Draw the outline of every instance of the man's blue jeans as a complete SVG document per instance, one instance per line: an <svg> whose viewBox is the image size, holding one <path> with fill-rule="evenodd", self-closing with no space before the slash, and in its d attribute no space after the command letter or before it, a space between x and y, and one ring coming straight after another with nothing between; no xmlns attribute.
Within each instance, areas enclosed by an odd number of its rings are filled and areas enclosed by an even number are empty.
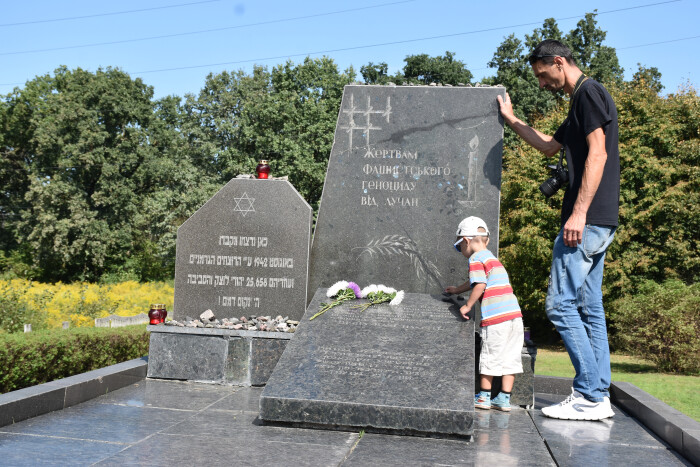
<svg viewBox="0 0 700 467"><path fill-rule="evenodd" d="M602 283L605 253L615 234L616 227L593 225L586 225L583 232L583 242L576 247L568 247L563 242L563 229L555 239L548 292L545 304L547 316L560 334L575 369L574 389L593 402L601 402L605 396L609 396L608 389L611 381L610 358L605 317L602 296Z"/></svg>

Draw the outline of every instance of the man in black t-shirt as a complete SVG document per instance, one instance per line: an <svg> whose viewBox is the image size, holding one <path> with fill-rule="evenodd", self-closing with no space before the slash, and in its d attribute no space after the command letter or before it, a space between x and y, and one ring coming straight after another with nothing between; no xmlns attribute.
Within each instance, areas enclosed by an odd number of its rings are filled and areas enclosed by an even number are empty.
<svg viewBox="0 0 700 467"><path fill-rule="evenodd" d="M561 216L561 231L555 240L548 292L545 305L548 317L560 334L576 371L572 394L560 404L541 409L544 415L554 418L577 420L600 420L614 415L609 401L610 360L602 293L603 265L606 251L613 239L618 223L620 176L617 111L610 95L602 85L584 75L576 65L569 48L557 41L545 40L534 49L529 60L540 87L555 93L562 90L569 95L571 104L568 116L553 136L544 135L515 117L509 96L497 98L504 121L530 145L549 156L554 156L563 148L566 153L569 181L564 197Z"/></svg>

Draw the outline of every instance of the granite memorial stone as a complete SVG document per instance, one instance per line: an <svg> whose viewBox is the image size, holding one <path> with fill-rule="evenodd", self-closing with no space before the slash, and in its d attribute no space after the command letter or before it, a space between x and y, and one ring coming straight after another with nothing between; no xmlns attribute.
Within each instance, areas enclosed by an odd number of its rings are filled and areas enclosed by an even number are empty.
<svg viewBox="0 0 700 467"><path fill-rule="evenodd" d="M398 289L418 293L441 293L445 286L464 283L466 277L465 260L452 248L458 223L465 217L473 215L485 219L491 233L490 249L497 255L503 135L503 125L497 105L497 95L505 96L505 89L500 87L364 86L350 85L345 87L321 201L311 254L310 291L329 286L339 280L352 280L364 286L371 283L386 283Z"/></svg>
<svg viewBox="0 0 700 467"><path fill-rule="evenodd" d="M351 301L332 309L313 321L309 320L325 299L325 289L320 289L315 295L300 324L269 379L260 399L260 418L267 421L286 422L333 427L355 427L402 432L437 433L465 436L473 433L474 393L474 322L462 319L456 307L433 296L422 294L407 294L400 305L376 305L361 313L351 307L364 301Z"/></svg>
<svg viewBox="0 0 700 467"><path fill-rule="evenodd" d="M217 319L254 315L283 315L297 320L304 313L307 297L308 260L312 215L312 209L288 181L279 180L233 179L178 228L175 276L174 319L184 320L186 316L197 317L209 308Z"/></svg>

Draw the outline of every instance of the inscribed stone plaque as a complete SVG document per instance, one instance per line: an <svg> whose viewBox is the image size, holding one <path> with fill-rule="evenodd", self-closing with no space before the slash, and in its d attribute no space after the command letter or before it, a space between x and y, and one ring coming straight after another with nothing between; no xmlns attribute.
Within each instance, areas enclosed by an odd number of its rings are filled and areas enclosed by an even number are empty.
<svg viewBox="0 0 700 467"><path fill-rule="evenodd" d="M178 228L175 276L174 319L183 319L187 316L196 317L209 308L218 319L254 315L284 315L297 320L305 310L308 270L308 259L312 214L311 208L289 182L281 180L233 179Z"/></svg>
<svg viewBox="0 0 700 467"><path fill-rule="evenodd" d="M441 293L445 286L464 283L466 276L465 259L452 248L458 223L467 216L478 216L485 220L491 233L490 249L497 255L503 135L503 124L497 106L497 96L506 94L503 87L345 86L312 247L309 291L328 286L339 280L352 280L363 286L373 283L385 283L395 288L418 293Z"/></svg>
<svg viewBox="0 0 700 467"><path fill-rule="evenodd" d="M260 416L262 420L348 427L362 427L389 430L468 435L473 432L474 392L474 323L461 318L456 307L427 294L407 294L402 304L396 306L376 305L361 313L351 307L365 300L350 302L334 308L314 320L308 321L325 299L325 289L319 289L266 385L260 400Z"/></svg>

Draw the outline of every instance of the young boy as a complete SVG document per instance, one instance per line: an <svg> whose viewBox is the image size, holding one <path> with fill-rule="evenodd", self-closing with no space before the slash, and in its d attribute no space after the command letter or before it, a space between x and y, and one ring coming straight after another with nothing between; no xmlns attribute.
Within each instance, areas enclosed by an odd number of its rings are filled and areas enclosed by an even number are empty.
<svg viewBox="0 0 700 467"><path fill-rule="evenodd" d="M482 344L480 356L480 393L475 396L475 407L482 409L494 408L503 411L510 411L510 397L516 373L522 373L521 353L524 337L521 311L510 284L506 270L498 260L487 248L489 237L488 228L482 219L473 216L462 220L457 231L457 241L453 246L469 260L469 281L459 286L446 287L445 291L452 294L463 293L471 288L471 293L466 304L459 311L465 319L469 319L468 314L478 300L481 304L481 332ZM501 393L495 398L491 400L491 389L494 376L502 376Z"/></svg>

